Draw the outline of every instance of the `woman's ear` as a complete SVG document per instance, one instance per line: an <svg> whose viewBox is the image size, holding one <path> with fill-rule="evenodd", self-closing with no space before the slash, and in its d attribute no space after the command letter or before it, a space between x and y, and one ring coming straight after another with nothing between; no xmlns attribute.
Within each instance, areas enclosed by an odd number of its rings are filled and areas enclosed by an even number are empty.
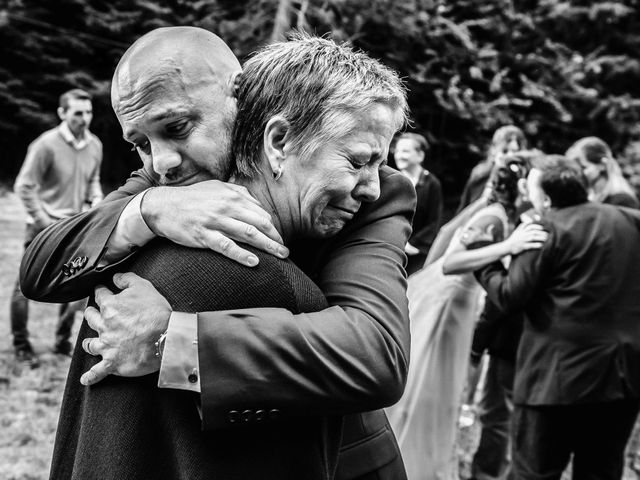
<svg viewBox="0 0 640 480"><path fill-rule="evenodd" d="M237 71L231 74L230 83L231 96L235 99L237 99L238 91L239 88L242 71Z"/></svg>
<svg viewBox="0 0 640 480"><path fill-rule="evenodd" d="M274 174L281 171L282 167L282 163L286 158L285 149L290 137L289 133L290 129L290 124L283 116L275 116L270 119L265 127L263 139L265 155Z"/></svg>

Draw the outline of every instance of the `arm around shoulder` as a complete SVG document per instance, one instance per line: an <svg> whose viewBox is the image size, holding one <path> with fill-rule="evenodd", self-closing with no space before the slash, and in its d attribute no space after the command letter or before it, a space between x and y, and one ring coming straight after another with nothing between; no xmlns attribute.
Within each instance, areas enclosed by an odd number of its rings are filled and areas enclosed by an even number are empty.
<svg viewBox="0 0 640 480"><path fill-rule="evenodd" d="M120 215L135 194L140 192L152 185L150 177L140 169L132 175L122 187L108 195L103 202L88 211L57 222L40 233L28 247L23 257L20 268L20 283L24 295L34 300L49 302L66 302L86 298L97 284L109 281L112 271L109 267L99 268L98 264L112 232L117 224Z"/></svg>
<svg viewBox="0 0 640 480"><path fill-rule="evenodd" d="M277 408L284 415L313 415L340 414L378 409L395 403L403 393L407 373L410 338L403 249L410 232L410 222L415 206L415 193L409 181L402 175L386 168L382 173L382 196L378 202L365 207L345 230L325 245L316 281L332 306L319 312L295 315L282 309L268 309L199 313L199 333L202 400L205 428L214 428L225 424L229 410L237 408L242 394L238 379L262 379L259 383L251 382L251 405L243 404L247 408Z"/></svg>

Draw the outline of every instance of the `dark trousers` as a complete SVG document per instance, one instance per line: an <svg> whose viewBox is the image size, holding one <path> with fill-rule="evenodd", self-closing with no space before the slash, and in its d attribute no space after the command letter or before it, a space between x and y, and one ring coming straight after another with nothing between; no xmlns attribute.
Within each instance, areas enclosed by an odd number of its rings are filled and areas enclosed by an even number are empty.
<svg viewBox="0 0 640 480"><path fill-rule="evenodd" d="M507 478L510 461L510 434L511 418L513 410L512 395L515 366L513 362L491 355L489 361L479 406L479 419L482 425L479 444L473 458L472 467L472 475L475 480L498 480Z"/></svg>
<svg viewBox="0 0 640 480"><path fill-rule="evenodd" d="M517 405L514 410L513 421L514 436L513 443L513 467L514 478L526 480L545 480L560 479L573 453L572 472L574 480L617 480L622 477L624 464L624 452L639 409L639 400L631 399L591 404L580 405L544 406L537 407Z"/></svg>
<svg viewBox="0 0 640 480"><path fill-rule="evenodd" d="M29 335L27 327L28 319L28 300L22 293L20 289L19 279L17 279L13 291L10 304L10 315L11 327L13 335L13 345L17 348L26 347L29 343ZM56 333L56 343L67 340L70 338L75 316L75 312L81 307L81 303L76 302L60 305L59 318ZM40 231L34 225L27 225L24 246L25 250Z"/></svg>

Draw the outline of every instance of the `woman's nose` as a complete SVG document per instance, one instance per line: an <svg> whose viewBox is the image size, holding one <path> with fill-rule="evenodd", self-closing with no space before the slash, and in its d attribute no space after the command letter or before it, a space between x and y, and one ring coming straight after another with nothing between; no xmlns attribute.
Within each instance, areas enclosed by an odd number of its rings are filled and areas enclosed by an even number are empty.
<svg viewBox="0 0 640 480"><path fill-rule="evenodd" d="M378 199L380 195L380 188L379 169L372 167L364 167L362 176L354 192L354 197L363 202L372 202Z"/></svg>

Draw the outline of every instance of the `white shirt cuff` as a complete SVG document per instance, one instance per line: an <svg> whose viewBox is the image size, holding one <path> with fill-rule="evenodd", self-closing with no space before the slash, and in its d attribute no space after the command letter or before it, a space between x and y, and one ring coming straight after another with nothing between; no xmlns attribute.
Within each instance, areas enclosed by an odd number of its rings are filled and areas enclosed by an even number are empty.
<svg viewBox="0 0 640 480"><path fill-rule="evenodd" d="M158 384L159 388L171 388L191 391L201 393L200 381L197 334L197 314L178 312L171 312L162 358Z"/></svg>
<svg viewBox="0 0 640 480"><path fill-rule="evenodd" d="M148 189L136 195L126 206L119 217L117 225L108 240L105 251L98 263L98 267L102 267L111 265L124 258L136 248L143 246L156 236L148 227L142 216L140 205Z"/></svg>

